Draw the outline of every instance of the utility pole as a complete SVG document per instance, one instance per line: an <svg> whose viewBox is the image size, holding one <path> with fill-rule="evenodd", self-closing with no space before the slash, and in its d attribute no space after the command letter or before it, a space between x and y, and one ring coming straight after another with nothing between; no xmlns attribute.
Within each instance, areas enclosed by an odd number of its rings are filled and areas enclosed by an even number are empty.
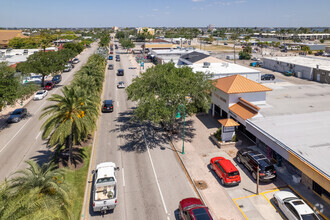
<svg viewBox="0 0 330 220"><path fill-rule="evenodd" d="M234 42L234 62L236 65L236 53L235 48L236 42Z"/></svg>
<svg viewBox="0 0 330 220"><path fill-rule="evenodd" d="M259 189L258 191L259 185L259 164L257 167L257 183L256 190L256 194L259 195Z"/></svg>

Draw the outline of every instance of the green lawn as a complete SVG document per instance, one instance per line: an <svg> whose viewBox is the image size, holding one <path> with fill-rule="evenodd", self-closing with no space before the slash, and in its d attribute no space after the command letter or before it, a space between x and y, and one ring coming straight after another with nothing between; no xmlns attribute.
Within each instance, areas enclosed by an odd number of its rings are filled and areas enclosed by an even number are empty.
<svg viewBox="0 0 330 220"><path fill-rule="evenodd" d="M70 194L69 192L71 201L73 201L73 208L72 212L74 216L74 219L80 219L82 206L84 198L85 189L87 176L88 176L89 161L90 161L91 152L92 146L88 146L84 148L85 150L86 158L84 158L84 165L78 170L71 170L66 168L65 179L66 182L69 186Z"/></svg>

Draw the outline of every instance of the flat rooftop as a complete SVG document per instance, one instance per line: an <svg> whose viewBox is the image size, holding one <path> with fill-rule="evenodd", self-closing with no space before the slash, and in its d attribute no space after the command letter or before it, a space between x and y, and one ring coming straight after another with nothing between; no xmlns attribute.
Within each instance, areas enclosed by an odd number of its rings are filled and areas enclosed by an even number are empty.
<svg viewBox="0 0 330 220"><path fill-rule="evenodd" d="M218 74L237 74L256 73L260 73L260 71L250 68L236 64L232 63L224 62L224 61L220 63L211 63L209 67L207 68L203 68L204 64L200 63L200 64L187 65L192 68L194 72L200 72Z"/></svg>
<svg viewBox="0 0 330 220"><path fill-rule="evenodd" d="M261 108L259 112L259 117L252 118L250 121L281 142L304 158L310 163L319 169L330 178L330 168L329 164L330 150L330 137L329 133L330 129L330 85L326 84L320 84L316 83L311 85L294 85L290 84L284 85L268 85L274 90L267 93L266 101L267 105L257 105Z"/></svg>
<svg viewBox="0 0 330 220"><path fill-rule="evenodd" d="M318 64L320 69L321 69L330 71L330 59L328 58L322 58L299 56L289 56L287 57L264 57L267 59L278 61L285 62L293 64L315 68L316 68Z"/></svg>

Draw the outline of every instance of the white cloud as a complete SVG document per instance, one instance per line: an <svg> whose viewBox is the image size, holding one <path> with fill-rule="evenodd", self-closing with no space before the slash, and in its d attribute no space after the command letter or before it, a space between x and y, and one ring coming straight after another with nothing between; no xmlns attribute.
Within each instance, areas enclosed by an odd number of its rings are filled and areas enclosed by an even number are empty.
<svg viewBox="0 0 330 220"><path fill-rule="evenodd" d="M192 0L192 2L201 2L205 0L203 0Z"/></svg>
<svg viewBox="0 0 330 220"><path fill-rule="evenodd" d="M153 11L158 12L156 11L160 11L157 9L153 9Z"/></svg>

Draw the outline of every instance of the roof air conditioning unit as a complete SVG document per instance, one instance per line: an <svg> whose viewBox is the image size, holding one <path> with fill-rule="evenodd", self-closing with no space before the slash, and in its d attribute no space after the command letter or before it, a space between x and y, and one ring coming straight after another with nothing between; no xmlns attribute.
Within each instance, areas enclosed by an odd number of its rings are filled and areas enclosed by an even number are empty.
<svg viewBox="0 0 330 220"><path fill-rule="evenodd" d="M203 68L209 68L210 67L210 63L208 62L204 62L203 64Z"/></svg>

